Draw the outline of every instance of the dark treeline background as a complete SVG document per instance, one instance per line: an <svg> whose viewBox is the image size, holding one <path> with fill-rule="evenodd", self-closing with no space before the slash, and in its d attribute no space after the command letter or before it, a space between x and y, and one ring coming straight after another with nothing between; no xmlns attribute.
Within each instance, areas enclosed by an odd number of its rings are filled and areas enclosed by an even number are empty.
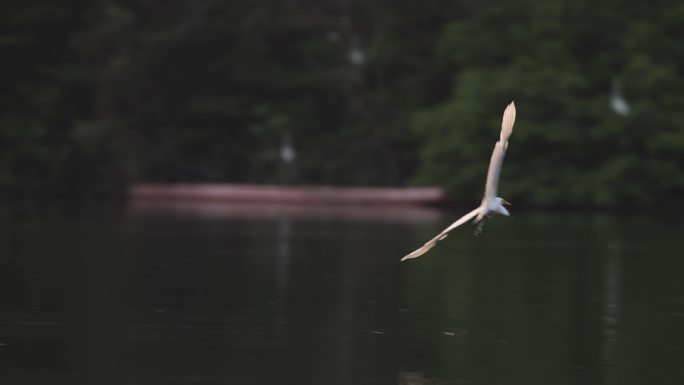
<svg viewBox="0 0 684 385"><path fill-rule="evenodd" d="M536 205L651 205L664 198L679 198L684 190L684 89L684 3L672 0L636 1L549 0L543 1L399 0L166 0L25 0L0 3L0 188L4 196L120 197L127 184L135 182L182 182L281 183L352 185L439 185L449 188L460 201L479 199L490 151L498 135L502 110L510 100L516 100L518 118L502 177L501 194L507 198ZM619 87L629 105L629 113L611 110L611 90ZM283 161L282 146L290 142L297 152L293 162Z"/></svg>

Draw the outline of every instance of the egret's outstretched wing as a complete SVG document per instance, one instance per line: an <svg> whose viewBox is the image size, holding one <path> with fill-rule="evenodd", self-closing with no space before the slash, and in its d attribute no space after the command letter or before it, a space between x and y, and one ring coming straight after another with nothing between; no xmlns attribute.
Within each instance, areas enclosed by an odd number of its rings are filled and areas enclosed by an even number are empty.
<svg viewBox="0 0 684 385"><path fill-rule="evenodd" d="M482 209L482 207L479 207L474 210L466 214L453 223L448 227L432 239L426 243L418 249L407 255L400 260L403 261L407 259L416 258L422 255L431 249L439 241L445 238L448 234L448 232L461 225L465 223L469 220L477 215Z"/></svg>
<svg viewBox="0 0 684 385"><path fill-rule="evenodd" d="M508 143L508 139L512 132L513 126L515 121L516 111L514 103L512 101L506 108L503 115L501 132L499 141L495 144L490 161L488 171L485 188L484 199L482 200L486 201L495 197L497 193L498 183L501 169Z"/></svg>

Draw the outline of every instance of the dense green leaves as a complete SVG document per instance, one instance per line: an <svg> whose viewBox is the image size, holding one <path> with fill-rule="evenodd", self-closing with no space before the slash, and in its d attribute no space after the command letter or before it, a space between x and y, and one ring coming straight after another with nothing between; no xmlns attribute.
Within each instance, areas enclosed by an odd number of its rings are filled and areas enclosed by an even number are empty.
<svg viewBox="0 0 684 385"><path fill-rule="evenodd" d="M667 4L653 4L645 11L641 5L594 4L587 10L585 2L555 1L508 9L492 7L470 19L447 24L438 42L438 57L447 59L455 70L451 97L434 107L428 107L418 114L412 125L422 138L422 166L416 179L421 182L445 184L460 195L475 200L480 193L490 149L497 137L500 115L506 102L515 98L518 106L518 118L502 178L501 195L536 205L587 205L652 204L664 197L673 197L684 190L678 168L684 161L684 148L681 141L684 118L684 98L681 94L684 57L676 36L670 34L682 26L658 21L674 19ZM621 82L631 111L626 117L616 114L610 107L611 83Z"/></svg>
<svg viewBox="0 0 684 385"><path fill-rule="evenodd" d="M109 0L56 2L41 0L18 3L5 2L0 13L0 54L4 59L0 100L0 190L18 194L118 194L129 183L139 181L186 181L371 185L432 184L448 187L459 200L478 200L486 168L505 104L515 99L519 113L501 183L502 196L536 205L587 205L648 204L684 193L684 176L677 172L684 159L684 76L684 49L678 38L684 34L684 5L665 0L641 4L618 1L497 1L482 3L443 1L270 1ZM610 109L611 86L619 83L631 110L624 117ZM292 143L297 153L293 163L280 158L284 143Z"/></svg>

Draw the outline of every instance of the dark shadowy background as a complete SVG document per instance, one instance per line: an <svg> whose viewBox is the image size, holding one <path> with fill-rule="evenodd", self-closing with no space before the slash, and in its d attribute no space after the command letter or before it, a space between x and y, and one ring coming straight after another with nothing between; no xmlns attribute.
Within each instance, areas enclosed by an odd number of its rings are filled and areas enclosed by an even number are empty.
<svg viewBox="0 0 684 385"><path fill-rule="evenodd" d="M0 384L211 384L590 385L684 384L684 299L681 218L649 208L683 208L684 161L684 2L558 0L528 1L422 0L0 0ZM513 217L492 219L478 238L466 223L422 258L402 263L398 261L466 211L419 207L319 204L279 205L192 201L163 207L98 203L125 202L127 187L137 183L204 183L363 186L440 186L469 209L479 200L492 147L499 134L502 111L514 99L519 113L502 173L501 195L514 202Z"/></svg>
<svg viewBox="0 0 684 385"><path fill-rule="evenodd" d="M678 169L684 159L684 44L684 3L672 0L630 1L555 0L542 1L284 0L86 0L2 1L0 12L0 194L6 197L83 199L120 198L128 184L136 182L202 182L358 185L437 185L449 188L459 200L478 199L504 106L513 99L518 107L518 118L503 173L502 194L514 201L542 206L582 206L648 205L684 194L684 174Z"/></svg>

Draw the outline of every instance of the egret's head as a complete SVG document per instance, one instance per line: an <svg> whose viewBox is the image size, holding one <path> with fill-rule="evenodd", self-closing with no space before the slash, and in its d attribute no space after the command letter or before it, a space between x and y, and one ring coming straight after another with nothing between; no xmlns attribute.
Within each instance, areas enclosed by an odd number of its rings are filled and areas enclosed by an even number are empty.
<svg viewBox="0 0 684 385"><path fill-rule="evenodd" d="M495 200L497 204L495 206L492 210L502 215L506 216L510 216L510 214L508 210L507 210L505 206L511 206L511 203L500 197L496 197Z"/></svg>

